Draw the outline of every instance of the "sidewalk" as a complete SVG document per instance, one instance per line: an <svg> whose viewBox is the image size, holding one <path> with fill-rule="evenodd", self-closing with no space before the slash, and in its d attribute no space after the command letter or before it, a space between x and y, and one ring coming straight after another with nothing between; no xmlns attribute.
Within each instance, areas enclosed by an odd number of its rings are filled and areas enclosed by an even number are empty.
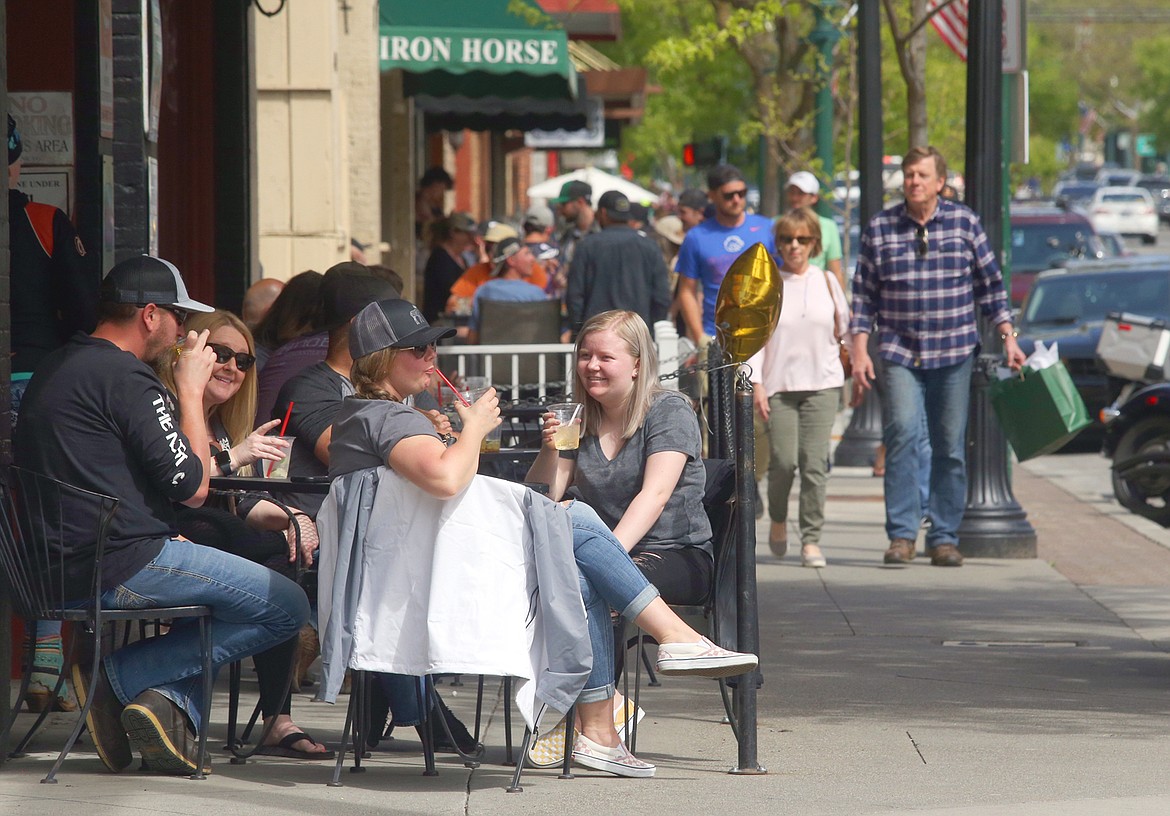
<svg viewBox="0 0 1170 816"><path fill-rule="evenodd" d="M823 547L830 564L826 570L801 569L797 553L778 561L767 552L765 519L757 525L763 685L759 695L759 758L766 776L731 776L736 751L712 682L664 678L662 687L645 689L638 755L659 765L655 780L620 780L583 769L573 781L558 780L553 771L525 771L524 794L507 795L498 700L487 724L488 764L473 772L442 758L438 778L424 778L413 732L394 753L376 753L363 775L344 774L342 789L325 787L333 765L264 760L237 767L216 756L213 775L203 782L136 774L108 775L86 745L66 762L56 787L37 785L51 758L44 752L0 767L0 812L25 816L83 812L90 816L139 811L179 813L395 813L546 814L551 812L712 814L943 814L991 816L1170 813L1170 683L1170 535L1145 521L1134 525L1101 494L1108 490L1107 462L1084 455L1047 457L1015 468L1015 493L1039 534L1040 558L1033 560L970 560L960 569L933 568L921 557L907 567L883 567L881 481L862 468L836 468L832 475ZM321 738L336 742L344 712L297 696L293 711L299 722ZM474 688L469 685L447 700L469 720ZM60 725L40 749L54 745L68 717L58 714Z"/></svg>

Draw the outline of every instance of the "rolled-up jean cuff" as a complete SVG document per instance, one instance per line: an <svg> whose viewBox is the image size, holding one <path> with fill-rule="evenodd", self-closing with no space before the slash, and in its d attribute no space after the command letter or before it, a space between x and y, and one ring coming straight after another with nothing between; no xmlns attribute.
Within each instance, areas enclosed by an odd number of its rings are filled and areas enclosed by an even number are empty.
<svg viewBox="0 0 1170 816"><path fill-rule="evenodd" d="M577 700L577 704L588 703L592 703L612 699L615 695L615 687L613 683L609 683L604 686L597 688L587 688L582 690Z"/></svg>
<svg viewBox="0 0 1170 816"><path fill-rule="evenodd" d="M621 616L632 623L660 594L658 590L653 584L649 584L641 591L634 598L621 613Z"/></svg>

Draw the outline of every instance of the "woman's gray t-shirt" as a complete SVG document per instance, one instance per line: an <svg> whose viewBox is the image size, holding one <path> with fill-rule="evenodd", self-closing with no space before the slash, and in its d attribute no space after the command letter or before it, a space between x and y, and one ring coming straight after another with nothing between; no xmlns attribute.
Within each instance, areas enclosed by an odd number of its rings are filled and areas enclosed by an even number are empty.
<svg viewBox="0 0 1170 816"><path fill-rule="evenodd" d="M391 400L371 400L348 397L344 402L332 426L329 476L335 477L366 468L388 465L389 453L400 440L413 436L426 435L440 438L431 421L416 409Z"/></svg>
<svg viewBox="0 0 1170 816"><path fill-rule="evenodd" d="M642 489L647 459L653 454L665 451L683 452L688 458L676 487L659 518L639 543L636 549L671 549L697 545L710 553L712 532L702 501L705 487L705 469L701 460L701 437L697 417L687 398L677 392L667 391L656 397L643 424L627 442L612 461L606 458L596 435L583 436L579 447L574 484L570 493L593 507L611 530L618 523L632 500Z"/></svg>

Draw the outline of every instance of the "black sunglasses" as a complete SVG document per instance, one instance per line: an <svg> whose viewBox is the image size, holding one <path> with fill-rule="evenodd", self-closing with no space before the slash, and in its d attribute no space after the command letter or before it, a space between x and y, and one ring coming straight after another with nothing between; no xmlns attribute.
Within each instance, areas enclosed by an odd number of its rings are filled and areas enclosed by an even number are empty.
<svg viewBox="0 0 1170 816"><path fill-rule="evenodd" d="M421 359L425 358L430 350L436 349L436 343L431 343L426 345L412 347L411 350L417 359Z"/></svg>
<svg viewBox="0 0 1170 816"><path fill-rule="evenodd" d="M745 198L747 194L747 187L721 193L721 196L724 201L730 201L736 198Z"/></svg>
<svg viewBox="0 0 1170 816"><path fill-rule="evenodd" d="M242 372L249 370L256 363L256 356L245 352L236 352L228 346L215 343L207 343L208 347L212 349L216 356L216 362L219 364L225 364L230 360L234 358L238 369Z"/></svg>
<svg viewBox="0 0 1170 816"><path fill-rule="evenodd" d="M180 326L184 325L189 316L189 312L186 310L178 307L166 305L155 305L159 308L168 311L173 315Z"/></svg>
<svg viewBox="0 0 1170 816"><path fill-rule="evenodd" d="M809 246L814 242L814 238L810 236L779 235L777 238L777 243L782 246L786 246L794 241L798 243L802 246Z"/></svg>
<svg viewBox="0 0 1170 816"><path fill-rule="evenodd" d="M928 251L928 234L925 225L919 225L916 229L916 249L918 257L925 257Z"/></svg>

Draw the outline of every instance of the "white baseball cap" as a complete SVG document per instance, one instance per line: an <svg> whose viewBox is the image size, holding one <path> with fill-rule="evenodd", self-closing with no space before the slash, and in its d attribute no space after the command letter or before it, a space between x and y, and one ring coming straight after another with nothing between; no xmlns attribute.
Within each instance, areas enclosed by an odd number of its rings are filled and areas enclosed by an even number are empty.
<svg viewBox="0 0 1170 816"><path fill-rule="evenodd" d="M790 176L788 180L788 186L794 186L802 192L806 194L812 194L819 195L820 191L820 184L816 177L809 171L798 171Z"/></svg>

